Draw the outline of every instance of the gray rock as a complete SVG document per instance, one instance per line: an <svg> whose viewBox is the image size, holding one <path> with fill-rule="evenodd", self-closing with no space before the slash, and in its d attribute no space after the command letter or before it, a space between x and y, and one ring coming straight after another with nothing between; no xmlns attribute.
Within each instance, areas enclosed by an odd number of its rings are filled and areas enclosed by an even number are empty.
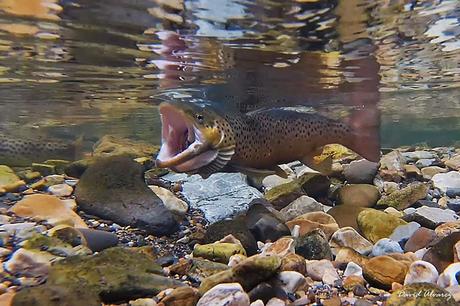
<svg viewBox="0 0 460 306"><path fill-rule="evenodd" d="M419 169L435 165L437 161L436 159L419 159L415 164L418 169L419 167Z"/></svg>
<svg viewBox="0 0 460 306"><path fill-rule="evenodd" d="M353 184L371 184L378 170L378 163L372 162L363 159L356 161L352 161L349 165L345 167L343 173L348 183Z"/></svg>
<svg viewBox="0 0 460 306"><path fill-rule="evenodd" d="M378 241L377 241L372 250L371 255L372 256L377 256L384 255L392 253L403 253L403 251L401 247L398 242L395 241L388 238L383 238Z"/></svg>
<svg viewBox="0 0 460 306"><path fill-rule="evenodd" d="M451 171L447 173L439 173L433 176L432 179L434 186L434 187L439 188L442 192L446 192L449 188L450 189L460 188L460 172L456 171Z"/></svg>
<svg viewBox="0 0 460 306"><path fill-rule="evenodd" d="M80 208L88 213L98 216L102 218L111 220L121 225L129 225L143 229L152 234L159 235L171 234L178 229L178 225L170 211L165 207L160 198L153 193L144 182L142 166L128 157L120 156L114 156L98 159L85 171L76 187L75 193L77 202Z"/></svg>
<svg viewBox="0 0 460 306"><path fill-rule="evenodd" d="M446 195L449 197L454 198L457 196L460 196L460 188L448 188L446 191Z"/></svg>
<svg viewBox="0 0 460 306"><path fill-rule="evenodd" d="M171 173L163 177L164 179L175 182L179 181L183 181L183 188L182 193L192 208L199 209L203 212L206 219L211 223L228 218L232 217L241 212L246 211L249 207L249 203L254 199L263 197L263 195L256 189L248 185L246 181L246 176L240 173L216 173L212 175L207 179L203 179L198 175L189 176L185 174L175 174Z"/></svg>
<svg viewBox="0 0 460 306"><path fill-rule="evenodd" d="M412 152L403 152L402 155L403 156L405 157L407 161L414 162L420 159L432 159L437 157L438 156L434 153L426 151L414 151Z"/></svg>
<svg viewBox="0 0 460 306"><path fill-rule="evenodd" d="M447 204L447 207L452 210L458 213L459 211L460 213L460 199L456 199L454 200L449 200Z"/></svg>
<svg viewBox="0 0 460 306"><path fill-rule="evenodd" d="M287 206L280 210L280 213L284 216L285 221L289 221L297 217L306 213L318 211L323 211L323 205L312 198L305 195L298 198L292 202Z"/></svg>
<svg viewBox="0 0 460 306"><path fill-rule="evenodd" d="M257 241L261 241L264 242L268 240L275 241L281 237L290 235L290 229L285 225L284 220L280 219L261 203L262 199L257 199L250 202L250 207L245 215L245 220L248 227L250 231Z"/></svg>
<svg viewBox="0 0 460 306"><path fill-rule="evenodd" d="M418 208L412 213L403 217L404 220L409 221L414 221L425 227L432 229L441 224L447 222L455 221L459 219L459 216L453 211L449 209L445 209L430 207L423 206L423 207Z"/></svg>
<svg viewBox="0 0 460 306"><path fill-rule="evenodd" d="M404 166L406 163L406 158L398 151L396 150L382 156L382 157L380 161L380 169L385 169L394 171L403 172L404 170Z"/></svg>
<svg viewBox="0 0 460 306"><path fill-rule="evenodd" d="M421 225L416 222L410 222L410 223L403 225L398 226L393 232L390 236L389 239L390 239L399 243L401 247L405 247L404 246L407 241L420 226Z"/></svg>
<svg viewBox="0 0 460 306"><path fill-rule="evenodd" d="M3 237L9 236L13 236L20 241L25 240L33 236L37 233L41 233L47 230L46 226L40 225L35 224L37 223L31 222L26 222L22 223L5 224L0 226L0 235Z"/></svg>

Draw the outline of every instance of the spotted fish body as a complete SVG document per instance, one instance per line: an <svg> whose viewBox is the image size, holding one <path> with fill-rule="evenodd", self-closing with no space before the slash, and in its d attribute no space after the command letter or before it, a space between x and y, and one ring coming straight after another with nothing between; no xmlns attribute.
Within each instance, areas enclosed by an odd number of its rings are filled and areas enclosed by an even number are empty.
<svg viewBox="0 0 460 306"><path fill-rule="evenodd" d="M245 114L228 113L220 114L216 111L183 104L169 103L163 107L178 113L174 117L176 123L167 118L167 112L163 112L162 117L168 126L167 133L163 135L163 142L157 162L158 167L166 166L180 172L197 173L205 177L215 172L222 171L240 170L261 171L277 169L277 165L299 160L313 168L317 168L313 158L321 152L323 146L327 144L341 144L353 150L367 159L373 161L378 161L380 154L378 129L372 128L363 128L360 116L351 119L349 124L314 113L302 112L296 110L280 108L267 109ZM184 144L175 137L174 126L179 134L185 134L198 149L191 150L192 145L183 150L188 142ZM175 151L171 146L174 139L181 144ZM178 154L183 158L179 161L172 162ZM177 124L178 120L184 120L185 124Z"/></svg>
<svg viewBox="0 0 460 306"><path fill-rule="evenodd" d="M78 154L80 144L78 139L75 143L67 143L55 141L45 141L19 138L0 133L0 164L6 164L12 166L28 166L34 162L42 162L51 159L59 159L74 160Z"/></svg>

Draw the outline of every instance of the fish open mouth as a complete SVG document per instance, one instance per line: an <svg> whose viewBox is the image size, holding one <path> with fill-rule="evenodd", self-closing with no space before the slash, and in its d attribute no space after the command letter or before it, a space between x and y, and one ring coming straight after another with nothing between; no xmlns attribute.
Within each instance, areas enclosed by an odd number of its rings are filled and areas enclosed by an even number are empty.
<svg viewBox="0 0 460 306"><path fill-rule="evenodd" d="M169 103L161 103L159 109L162 125L162 145L156 160L156 166L162 168L170 168L175 171L182 172L192 171L208 164L215 158L217 152L211 148L198 127L194 123L182 110L175 107Z"/></svg>

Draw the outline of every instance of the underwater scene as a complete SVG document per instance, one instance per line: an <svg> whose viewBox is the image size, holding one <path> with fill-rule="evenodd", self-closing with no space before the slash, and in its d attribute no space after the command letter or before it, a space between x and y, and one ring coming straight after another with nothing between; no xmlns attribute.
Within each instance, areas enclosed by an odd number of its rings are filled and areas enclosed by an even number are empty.
<svg viewBox="0 0 460 306"><path fill-rule="evenodd" d="M459 305L460 295L460 1L449 0L0 0L0 305L37 305L222 306Z"/></svg>

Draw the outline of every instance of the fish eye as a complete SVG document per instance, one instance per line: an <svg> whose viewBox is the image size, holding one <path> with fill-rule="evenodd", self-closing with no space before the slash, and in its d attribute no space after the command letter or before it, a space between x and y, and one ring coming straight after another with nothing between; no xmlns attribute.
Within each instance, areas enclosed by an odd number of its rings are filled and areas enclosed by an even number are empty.
<svg viewBox="0 0 460 306"><path fill-rule="evenodd" d="M203 123L204 122L204 118L203 115L199 114L196 114L195 116L197 120L199 123Z"/></svg>

